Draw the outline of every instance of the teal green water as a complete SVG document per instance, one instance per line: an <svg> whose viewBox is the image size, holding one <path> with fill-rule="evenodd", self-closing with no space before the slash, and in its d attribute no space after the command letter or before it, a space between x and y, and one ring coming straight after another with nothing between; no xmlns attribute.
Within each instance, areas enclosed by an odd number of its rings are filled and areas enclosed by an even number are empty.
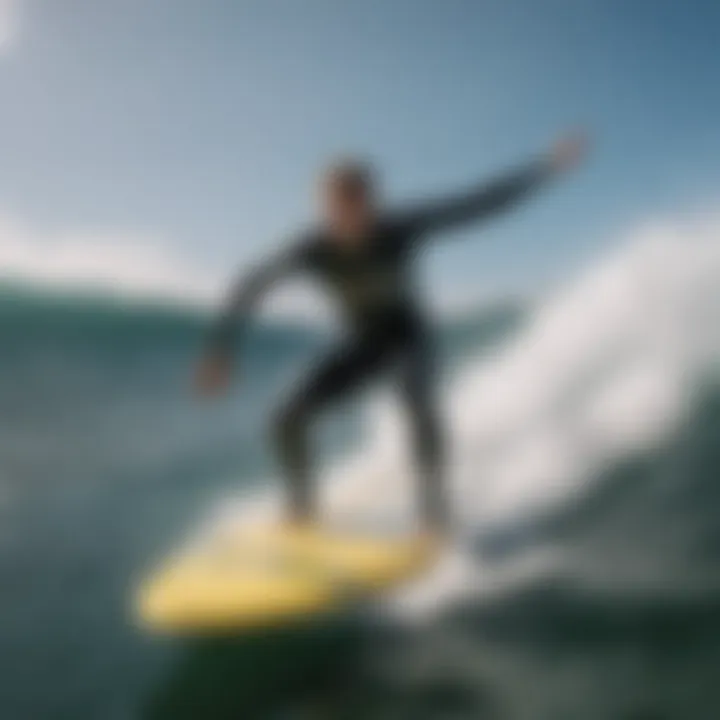
<svg viewBox="0 0 720 720"><path fill-rule="evenodd" d="M128 596L138 577L188 533L203 508L229 489L257 487L274 469L261 425L279 391L325 339L308 331L278 327L257 328L248 349L244 386L216 405L198 404L188 390L188 378L206 324L202 314L77 300L61 302L6 291L0 301L0 716L4 720L173 718L434 718L700 720L720 717L720 483L720 394L713 383L700 379L688 423L659 449L608 467L586 493L554 510L480 535L477 551L487 565L501 568L529 547L546 544L569 551L588 572L587 578L555 568L535 573L497 596L448 604L432 621L413 625L353 616L246 638L164 640L146 636L134 628L128 610ZM524 321L522 308L508 304L440 330L447 370L471 352L481 356ZM356 441L357 417L331 426L323 442L326 453L339 453ZM629 582L652 575L652 582Z"/></svg>

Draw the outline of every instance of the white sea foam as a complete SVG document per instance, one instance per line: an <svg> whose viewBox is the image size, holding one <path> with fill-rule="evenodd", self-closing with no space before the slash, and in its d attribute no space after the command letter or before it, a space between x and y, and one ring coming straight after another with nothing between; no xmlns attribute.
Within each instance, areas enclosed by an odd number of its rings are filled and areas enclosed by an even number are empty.
<svg viewBox="0 0 720 720"><path fill-rule="evenodd" d="M458 510L467 525L525 512L538 503L546 503L583 484L606 462L661 441L682 420L693 385L720 355L720 221L714 218L705 222L641 228L586 271L539 304L523 331L497 355L469 359L451 383L445 408L452 440L451 467ZM391 479L407 475L401 419L390 402L385 402L374 421L375 437L358 458L336 472L337 487L331 495L338 505L386 508L391 496L407 496L408 488ZM382 493L367 477L382 483Z"/></svg>
<svg viewBox="0 0 720 720"><path fill-rule="evenodd" d="M720 218L693 218L684 222L649 225L631 234L598 261L539 304L523 331L496 355L470 359L452 381L445 407L452 444L450 462L452 492L462 534L471 535L480 528L514 523L580 493L613 461L659 445L682 424L693 392L704 374L714 370L720 357ZM403 423L391 403L384 400L372 425L376 433L368 448L331 474L329 498L333 513L374 515L389 522L405 521L411 514L413 485L402 435ZM440 596L478 587L477 573L484 571L461 553L452 557L413 597L439 600ZM486 587L493 585L487 568Z"/></svg>

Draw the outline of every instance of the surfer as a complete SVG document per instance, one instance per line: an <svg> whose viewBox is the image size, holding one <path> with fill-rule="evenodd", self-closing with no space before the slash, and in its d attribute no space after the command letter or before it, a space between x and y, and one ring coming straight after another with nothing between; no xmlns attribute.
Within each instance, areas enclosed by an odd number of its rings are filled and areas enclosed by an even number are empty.
<svg viewBox="0 0 720 720"><path fill-rule="evenodd" d="M228 386L233 365L235 327L245 324L262 295L276 282L294 272L306 272L329 288L343 311L348 335L320 360L300 382L281 407L274 422L274 439L288 482L288 516L294 523L313 520L315 505L307 435L309 425L321 411L386 371L393 371L409 415L419 478L419 506L425 529L439 533L449 527L450 511L443 481L443 450L442 433L432 394L432 340L411 279L412 262L429 237L493 215L508 208L582 161L588 143L581 133L572 133L561 138L549 152L500 178L450 197L421 202L417 206L395 211L381 209L376 179L370 166L355 159L335 163L321 176L322 217L317 227L304 231L279 253L242 278L232 289L228 301L213 330L197 375L197 387L205 394L217 394Z"/></svg>

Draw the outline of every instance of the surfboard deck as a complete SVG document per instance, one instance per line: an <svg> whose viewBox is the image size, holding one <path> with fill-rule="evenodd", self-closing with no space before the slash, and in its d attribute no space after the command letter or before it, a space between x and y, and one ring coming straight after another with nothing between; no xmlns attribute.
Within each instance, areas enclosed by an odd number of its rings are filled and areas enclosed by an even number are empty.
<svg viewBox="0 0 720 720"><path fill-rule="evenodd" d="M274 626L337 610L377 594L417 575L430 566L437 555L437 543L419 536L385 537L319 527L298 528L279 525L268 525L224 534L173 557L140 586L136 604L138 617L146 628L161 631L239 631Z"/></svg>

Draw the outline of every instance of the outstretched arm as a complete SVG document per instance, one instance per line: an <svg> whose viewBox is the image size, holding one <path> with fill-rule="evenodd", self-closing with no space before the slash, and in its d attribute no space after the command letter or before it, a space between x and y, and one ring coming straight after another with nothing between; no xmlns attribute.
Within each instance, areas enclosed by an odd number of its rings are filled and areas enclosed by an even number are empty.
<svg viewBox="0 0 720 720"><path fill-rule="evenodd" d="M200 390L207 393L219 392L228 384L237 336L242 335L246 325L254 309L269 289L281 279L301 267L304 254L300 247L287 250L265 262L243 277L232 286L227 300L217 320L211 328L204 357L197 374L197 385Z"/></svg>
<svg viewBox="0 0 720 720"><path fill-rule="evenodd" d="M439 231L453 228L469 222L482 220L514 205L557 175L572 168L581 160L588 144L584 135L577 133L562 138L548 154L492 182L471 189L462 194L437 201L431 201L411 212L407 218L408 225L418 234Z"/></svg>

